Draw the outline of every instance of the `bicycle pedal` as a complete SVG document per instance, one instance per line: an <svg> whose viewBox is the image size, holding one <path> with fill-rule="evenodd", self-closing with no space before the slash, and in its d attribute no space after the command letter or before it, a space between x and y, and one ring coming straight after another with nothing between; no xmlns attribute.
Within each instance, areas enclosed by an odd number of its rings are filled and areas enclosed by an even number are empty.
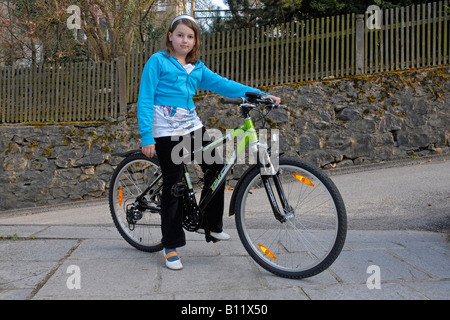
<svg viewBox="0 0 450 320"><path fill-rule="evenodd" d="M179 183L172 186L171 191L172 196L177 197L182 197L185 193L187 189L185 185L183 183Z"/></svg>

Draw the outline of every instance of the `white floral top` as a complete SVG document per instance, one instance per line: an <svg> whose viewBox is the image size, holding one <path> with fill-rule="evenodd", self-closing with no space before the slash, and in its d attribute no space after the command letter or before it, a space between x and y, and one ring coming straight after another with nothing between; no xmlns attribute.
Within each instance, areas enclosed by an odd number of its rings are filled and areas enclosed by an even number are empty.
<svg viewBox="0 0 450 320"><path fill-rule="evenodd" d="M202 127L203 125L196 112L195 108L190 110L183 108L176 107L155 105L154 108L153 131L153 135L155 138L167 136L179 136L187 134Z"/></svg>

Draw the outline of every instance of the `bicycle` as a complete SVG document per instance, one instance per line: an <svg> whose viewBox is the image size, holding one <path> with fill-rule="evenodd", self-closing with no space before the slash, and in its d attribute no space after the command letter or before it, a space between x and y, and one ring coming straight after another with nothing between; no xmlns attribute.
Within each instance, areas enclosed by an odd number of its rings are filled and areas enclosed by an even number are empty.
<svg viewBox="0 0 450 320"><path fill-rule="evenodd" d="M230 131L220 139L216 139L201 149L202 152L217 146L218 142L242 137L226 161L222 170L216 173L207 185L207 194L197 203L187 166L184 164L184 182L176 187L179 196L183 197L184 220L182 225L186 231L197 231L207 217L203 216L203 209L226 179L238 156L248 148L256 152L256 164L251 165L239 179L231 197L229 214L234 216L239 237L250 256L263 268L279 276L298 279L314 276L328 268L340 254L346 238L347 222L345 205L337 188L330 178L313 166L299 159L285 158L282 153L273 156L267 146L260 143L250 112L254 110L268 110L266 115L273 109L286 108L259 94L248 92L246 98L220 99L223 104L239 105L244 124ZM111 214L115 225L124 239L137 249L149 252L162 251L160 224L162 177L156 157L148 158L138 149L114 155L126 158L115 169L110 185L109 201ZM270 159L275 156L279 157L276 171ZM205 237L206 241L217 241L210 236L206 225Z"/></svg>

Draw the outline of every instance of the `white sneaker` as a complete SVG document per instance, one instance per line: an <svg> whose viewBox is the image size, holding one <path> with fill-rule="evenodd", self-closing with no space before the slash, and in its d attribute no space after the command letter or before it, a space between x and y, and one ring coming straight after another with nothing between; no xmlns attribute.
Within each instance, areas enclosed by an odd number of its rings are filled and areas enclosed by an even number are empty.
<svg viewBox="0 0 450 320"><path fill-rule="evenodd" d="M222 241L228 240L232 237L231 236L224 232L219 233L211 232L210 231L210 235L216 239L219 240L224 240ZM205 234L205 230L203 229L198 229L197 232L201 234Z"/></svg>
<svg viewBox="0 0 450 320"><path fill-rule="evenodd" d="M180 259L177 254L176 251L171 251L168 253L166 253L166 249L163 249L163 252L165 260L166 265L169 269L174 270L180 270L184 267L183 266ZM170 258L173 258L176 257L176 259L170 259L173 261L169 261Z"/></svg>

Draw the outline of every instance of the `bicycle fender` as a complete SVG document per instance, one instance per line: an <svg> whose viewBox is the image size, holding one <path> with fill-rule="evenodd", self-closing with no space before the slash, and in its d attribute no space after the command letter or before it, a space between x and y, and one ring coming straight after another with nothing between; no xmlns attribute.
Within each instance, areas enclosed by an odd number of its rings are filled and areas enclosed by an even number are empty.
<svg viewBox="0 0 450 320"><path fill-rule="evenodd" d="M258 167L258 165L256 164L254 164L246 170L240 178L232 194L232 196L230 202L229 212L229 216L231 216L235 214L235 199L238 193L241 188L242 182L246 177L253 169Z"/></svg>
<svg viewBox="0 0 450 320"><path fill-rule="evenodd" d="M113 153L112 156L124 157L124 158L136 153L141 153L141 149L133 149L135 150L130 150L125 152Z"/></svg>
<svg viewBox="0 0 450 320"><path fill-rule="evenodd" d="M142 153L142 151L140 147L139 149L135 149L124 152L115 153L111 154L111 156L115 156L125 158L134 154L141 153ZM158 160L156 152L154 153L153 159L157 162L158 162Z"/></svg>

